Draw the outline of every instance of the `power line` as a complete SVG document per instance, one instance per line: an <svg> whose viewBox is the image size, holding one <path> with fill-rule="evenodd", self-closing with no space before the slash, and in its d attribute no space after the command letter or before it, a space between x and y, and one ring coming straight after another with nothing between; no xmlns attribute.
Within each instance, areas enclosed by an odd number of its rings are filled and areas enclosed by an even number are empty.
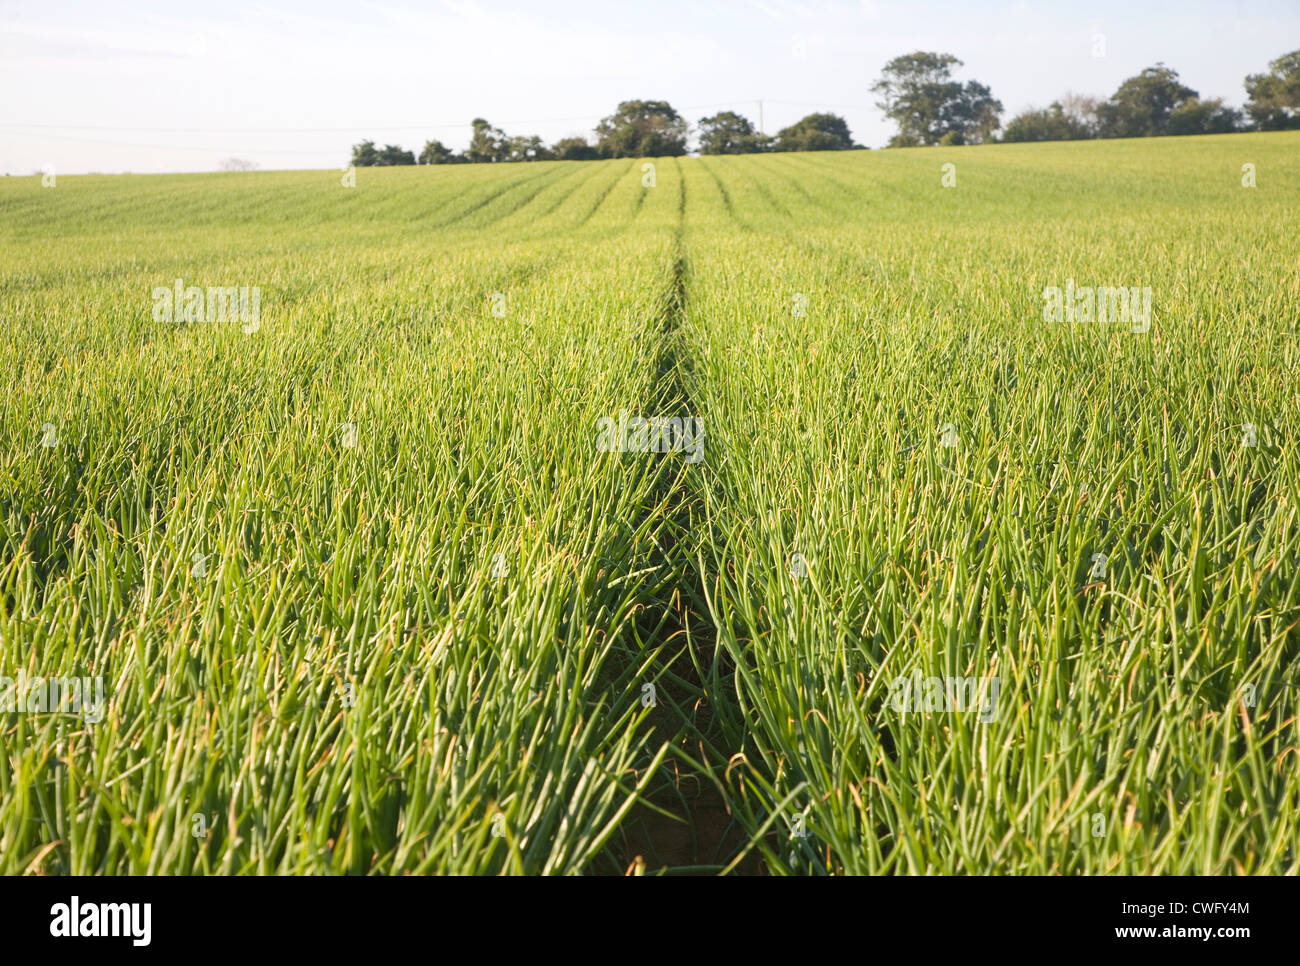
<svg viewBox="0 0 1300 966"><path fill-rule="evenodd" d="M301 128L188 128L124 127L100 125L5 123L0 127L9 128L55 129L137 133L214 134L285 134L308 133L336 133L355 132L359 130L408 131L449 128L471 128L473 123L453 124L391 125L383 124L360 124L343 127ZM529 121L508 121L504 124L557 123L589 119L595 115L574 118L558 118Z"/></svg>
<svg viewBox="0 0 1300 966"><path fill-rule="evenodd" d="M226 146L166 145L86 137L69 134L43 133L50 131L83 131L117 133L139 133L235 135L275 134L280 135L349 133L360 136L367 132L427 131L450 128L469 129L473 123L406 125L360 124L344 127L302 128L178 128L5 122L0 124L0 129L29 129L35 132L31 136L46 139L119 147L166 151L186 151L210 154L214 152L253 156L332 157L338 152L333 147L316 150L265 148L249 149ZM763 130L764 102L799 107L868 109L861 105L844 105L776 100L735 99L727 101L681 107L680 112L690 112L757 103L759 111L759 130ZM597 120L604 116L595 114L561 118L503 121L500 126L507 127Z"/></svg>
<svg viewBox="0 0 1300 966"><path fill-rule="evenodd" d="M473 122L460 123L396 124L362 123L339 127L271 128L184 128L14 122L0 123L0 128L50 130L94 131L133 133L213 134L262 134L343 133L369 130L388 131L418 131L449 128L470 129ZM497 126L514 126L598 120L607 115L601 114L553 118L505 120ZM754 102L738 99L728 101L682 107L680 111L694 111Z"/></svg>
<svg viewBox="0 0 1300 966"><path fill-rule="evenodd" d="M163 145L79 137L63 135L41 134L42 138L73 142L170 151L194 151L209 154L216 152L229 152L233 149L225 147L201 147L190 145ZM337 153L333 149L323 148L316 151L261 149L251 151L240 149L233 151L238 154L286 155L310 156L317 157Z"/></svg>
<svg viewBox="0 0 1300 966"><path fill-rule="evenodd" d="M844 109L863 110L879 110L874 106L851 104L838 104L823 102L799 102L767 99L769 103L781 104L791 106L811 107Z"/></svg>

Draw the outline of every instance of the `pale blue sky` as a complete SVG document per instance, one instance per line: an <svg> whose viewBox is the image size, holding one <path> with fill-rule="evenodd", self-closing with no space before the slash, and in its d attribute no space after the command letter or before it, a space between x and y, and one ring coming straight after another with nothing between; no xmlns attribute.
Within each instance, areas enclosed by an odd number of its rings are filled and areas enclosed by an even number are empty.
<svg viewBox="0 0 1300 966"><path fill-rule="evenodd" d="M1103 96L1144 67L1163 60L1203 95L1243 103L1242 77L1300 44L1300 0L1101 2L821 0L659 0L655 2L489 2L430 0L420 3L250 2L0 0L0 172L26 175L50 162L59 173L213 170L227 156L251 159L264 169L341 167L353 142L367 137L417 150L430 136L463 148L471 118L482 115L511 134L538 134L547 140L586 132L621 99L666 98L692 122L719 109L733 108L757 120L759 98L769 133L818 108L842 113L859 143L881 147L894 129L874 107L869 87L887 60L917 49L951 52L966 62L958 77L988 83L1011 115L1029 105L1044 105L1067 90ZM1095 34L1104 34L1104 56L1094 56Z"/></svg>

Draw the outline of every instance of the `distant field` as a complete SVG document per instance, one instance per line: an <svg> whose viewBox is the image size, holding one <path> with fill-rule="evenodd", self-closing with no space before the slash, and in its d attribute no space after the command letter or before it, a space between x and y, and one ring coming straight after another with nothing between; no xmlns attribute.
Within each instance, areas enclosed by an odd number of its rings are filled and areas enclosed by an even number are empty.
<svg viewBox="0 0 1300 966"><path fill-rule="evenodd" d="M354 188L337 171L0 179L0 313L5 335L0 433L0 873L624 873L1296 874L1300 859L1300 132L960 148L595 162L357 169ZM257 288L255 312L246 300L214 318L212 290ZM636 417L672 418L658 453ZM1051 287L1076 310L1050 320Z"/></svg>

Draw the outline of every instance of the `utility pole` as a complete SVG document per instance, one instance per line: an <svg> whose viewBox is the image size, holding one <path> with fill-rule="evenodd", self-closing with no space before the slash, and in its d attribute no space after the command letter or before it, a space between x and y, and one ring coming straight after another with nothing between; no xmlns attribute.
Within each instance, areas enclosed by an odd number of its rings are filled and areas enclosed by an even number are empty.
<svg viewBox="0 0 1300 966"><path fill-rule="evenodd" d="M760 135L764 135L763 108L763 100L758 100L759 116L759 131Z"/></svg>

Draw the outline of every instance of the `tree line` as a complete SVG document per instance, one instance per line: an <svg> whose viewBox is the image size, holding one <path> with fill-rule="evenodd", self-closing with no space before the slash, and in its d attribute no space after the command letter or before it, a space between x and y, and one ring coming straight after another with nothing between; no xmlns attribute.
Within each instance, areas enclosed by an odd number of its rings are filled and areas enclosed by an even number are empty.
<svg viewBox="0 0 1300 966"><path fill-rule="evenodd" d="M1243 82L1248 98L1244 111L1225 105L1221 98L1202 99L1198 92L1182 83L1177 72L1160 62L1125 80L1107 100L1068 93L1045 108L1029 109L1011 119L998 135L1002 105L985 85L975 81L960 83L951 74L963 62L949 54L919 51L890 60L872 89L880 98L876 105L899 127L889 147L963 144L1227 133L1250 130L1300 129L1300 53L1298 49L1271 62L1267 73L1248 75Z"/></svg>
<svg viewBox="0 0 1300 966"><path fill-rule="evenodd" d="M1025 111L1009 121L1001 139L1008 142L1186 135L1300 129L1300 49L1270 61L1268 72L1248 75L1243 81L1248 98L1244 110L1225 105L1221 98L1202 98L1197 91L1182 83L1176 70L1159 63L1124 81L1110 98L1104 101L1084 96L1068 94L1044 108Z"/></svg>
<svg viewBox="0 0 1300 966"><path fill-rule="evenodd" d="M887 146L894 147L1225 133L1240 131L1300 129L1300 53L1299 49L1271 61L1267 72L1249 75L1243 80L1248 99L1244 110L1225 105L1221 98L1202 99L1198 92L1184 85L1175 70L1159 63L1124 81L1107 100L1067 93L1047 107L1028 109L1001 126L1002 104L983 83L955 80L952 72L964 63L951 54L919 51L890 60L872 89L879 107L899 128ZM510 136L481 117L473 119L469 148L458 153L437 140L428 140L419 154L392 144L379 148L369 139L353 146L351 164L358 166L515 162L685 155L689 134L694 133L702 154L730 154L858 149L843 118L831 113L813 113L772 135L763 134L743 115L727 110L700 119L693 129L666 100L621 101L615 112L597 123L594 142L584 137L567 137L548 145L538 136Z"/></svg>
<svg viewBox="0 0 1300 966"><path fill-rule="evenodd" d="M427 141L417 158L414 152L392 144L379 149L369 139L353 146L351 164L359 166L516 162L546 160L591 160L608 158L680 156L686 154L690 125L666 100L635 100L620 102L615 112L597 123L594 144L584 137L565 137L548 146L538 136L510 136L481 117L472 120L470 144L464 152L456 152L437 140ZM700 119L696 128L702 153L746 153L762 151L840 150L857 148L844 119L829 113L813 113L771 136L759 133L748 119L734 112L723 112Z"/></svg>

